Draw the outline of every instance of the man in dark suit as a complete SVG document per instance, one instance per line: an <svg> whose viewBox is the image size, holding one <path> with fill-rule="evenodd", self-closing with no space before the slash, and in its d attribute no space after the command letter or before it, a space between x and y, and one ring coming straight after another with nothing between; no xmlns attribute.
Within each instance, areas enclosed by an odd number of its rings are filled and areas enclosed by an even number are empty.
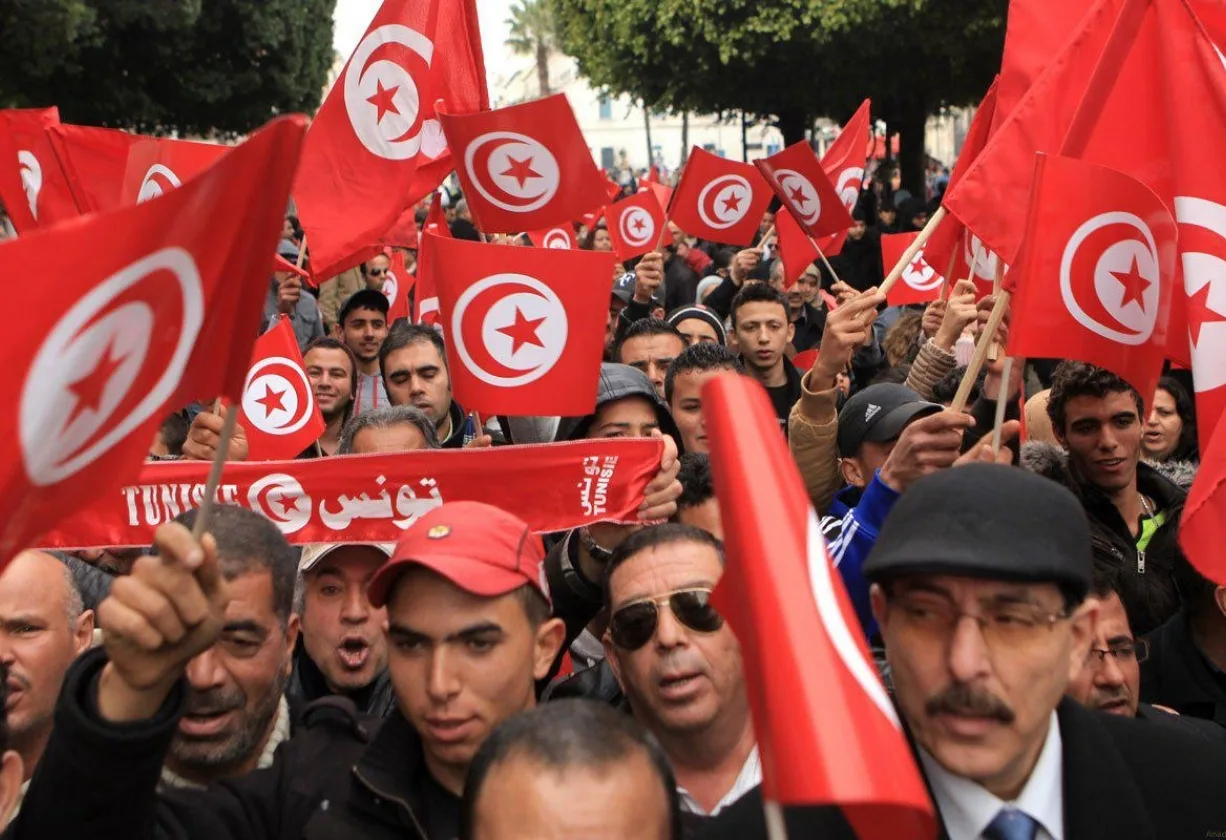
<svg viewBox="0 0 1226 840"><path fill-rule="evenodd" d="M1088 710L1064 696L1072 675L1083 667L1095 636L1099 604L1087 596L1091 583L1091 537L1083 511L1072 493L1035 475L1006 466L977 464L937 473L915 483L894 508L863 568L872 585L871 602L883 639L898 704L938 810L945 837L954 840L1083 840L1087 838L1205 838L1226 834L1226 800L1220 795L1226 771L1226 751L1194 734Z"/></svg>

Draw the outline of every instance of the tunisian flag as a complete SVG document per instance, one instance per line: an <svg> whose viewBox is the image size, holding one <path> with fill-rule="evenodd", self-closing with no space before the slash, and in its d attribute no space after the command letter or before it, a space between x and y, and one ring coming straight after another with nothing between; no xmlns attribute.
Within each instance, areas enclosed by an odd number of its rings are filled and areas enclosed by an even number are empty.
<svg viewBox="0 0 1226 840"><path fill-rule="evenodd" d="M152 137L139 137L130 145L120 199L122 204L141 203L177 188L184 182L209 168L222 156L230 151L232 147L216 144Z"/></svg>
<svg viewBox="0 0 1226 840"><path fill-rule="evenodd" d="M6 470L0 483L0 501L8 513L0 530L0 566L78 508L109 494L136 475L162 418L205 393L240 399L268 286L269 256L275 249L307 120L291 116L273 122L189 184L147 203L91 216L0 245L0 277L55 276L56 294L36 284L10 284L7 303L23 315L3 349L3 365L12 375L16 391L7 411L0 413L0 461Z"/></svg>
<svg viewBox="0 0 1226 840"><path fill-rule="evenodd" d="M933 808L891 702L871 660L841 580L828 557L815 514L786 443L773 427L774 412L762 386L747 377L723 374L705 385L702 394L711 443L711 467L724 525L728 561L712 599L739 639L763 773L763 800L788 805L839 805L858 836L867 840L926 839L936 836Z"/></svg>
<svg viewBox="0 0 1226 840"><path fill-rule="evenodd" d="M925 248L921 248L903 272L899 281L887 292L887 305L892 306L927 303L938 299L946 278L925 260ZM880 238L883 265L894 266L917 236L918 232L894 234L883 234Z"/></svg>
<svg viewBox="0 0 1226 840"><path fill-rule="evenodd" d="M58 123L48 129L48 139L67 179L71 191L82 213L114 210L120 206L120 195L128 162L129 148L142 137L119 130Z"/></svg>
<svg viewBox="0 0 1226 840"><path fill-rule="evenodd" d="M754 163L784 205L808 233L816 239L846 231L854 224L848 211L807 142L801 141L770 157L755 160Z"/></svg>
<svg viewBox="0 0 1226 840"><path fill-rule="evenodd" d="M446 325L448 367L456 401L483 414L583 416L594 411L608 308L607 278L611 275L614 256L609 252L569 251L510 247L457 240L426 234L423 249L432 268Z"/></svg>
<svg viewBox="0 0 1226 840"><path fill-rule="evenodd" d="M290 320L282 318L255 342L251 364L244 384L239 422L247 432L250 461L292 460L318 439L327 426L314 399L311 384L306 375L304 362Z"/></svg>
<svg viewBox="0 0 1226 840"><path fill-rule="evenodd" d="M856 207L865 177L865 167L872 138L870 130L870 100L865 99L850 119L845 123L839 136L834 140L821 160L821 166L828 176L845 208L850 213Z"/></svg>
<svg viewBox="0 0 1226 840"><path fill-rule="evenodd" d="M526 234L534 246L542 248L565 250L573 250L578 248L578 244L573 226L569 223L543 230L531 231Z"/></svg>
<svg viewBox="0 0 1226 840"><path fill-rule="evenodd" d="M415 276L408 271L403 250L399 248L391 248L389 258L390 262L388 271L380 289L390 304L386 322L390 325L402 318L407 320L410 316L408 295L415 282Z"/></svg>
<svg viewBox="0 0 1226 840"><path fill-rule="evenodd" d="M606 181L597 168L565 95L557 95L480 114L460 115L449 111L440 114L447 137L456 155L456 168L476 226L484 233L513 233L563 224L607 202Z"/></svg>
<svg viewBox="0 0 1226 840"><path fill-rule="evenodd" d="M653 191L643 191L608 206L605 210L605 216L614 252L623 261L656 250L658 244L663 245L671 244L673 240L668 230L665 213Z"/></svg>
<svg viewBox="0 0 1226 840"><path fill-rule="evenodd" d="M1124 174L1078 160L1038 154L1025 241L1018 268L1009 274L1005 288L1013 293L1008 349L1011 356L1076 359L1106 368L1128 381L1150 404L1164 364L1176 272L1176 224L1169 211L1150 189Z"/></svg>
<svg viewBox="0 0 1226 840"><path fill-rule="evenodd" d="M435 326L440 319L439 300L434 275L435 269L432 263L432 257L424 246L429 235L447 239L452 238L445 216L440 199L436 196L432 202L420 236L421 247L418 251L414 322Z"/></svg>
<svg viewBox="0 0 1226 840"><path fill-rule="evenodd" d="M1182 513L1179 535L1179 543L1187 559L1201 575L1219 585L1226 586L1226 554L1221 550L1226 541L1226 426L1219 423L1208 445L1201 445L1201 462Z"/></svg>
<svg viewBox="0 0 1226 840"><path fill-rule="evenodd" d="M771 188L753 165L720 157L695 146L691 151L669 211L669 217L686 233L709 241L744 247L752 245L760 221L772 198Z"/></svg>
<svg viewBox="0 0 1226 840"><path fill-rule="evenodd" d="M19 235L81 215L80 210L48 138L48 129L59 123L58 108L0 110L0 198Z"/></svg>
<svg viewBox="0 0 1226 840"><path fill-rule="evenodd" d="M790 288L810 265L820 257L817 247L800 226L787 208L781 208L775 218L775 225L778 238L778 248L784 267L784 287Z"/></svg>
<svg viewBox="0 0 1226 840"><path fill-rule="evenodd" d="M293 191L310 249L313 274L326 279L359 262L393 226L403 211L438 183L423 186L418 172L449 165L447 144L434 110L436 100L444 96L459 111L486 106L484 75L470 0L385 0L319 111L310 131ZM451 87L457 78L470 80L461 90Z"/></svg>

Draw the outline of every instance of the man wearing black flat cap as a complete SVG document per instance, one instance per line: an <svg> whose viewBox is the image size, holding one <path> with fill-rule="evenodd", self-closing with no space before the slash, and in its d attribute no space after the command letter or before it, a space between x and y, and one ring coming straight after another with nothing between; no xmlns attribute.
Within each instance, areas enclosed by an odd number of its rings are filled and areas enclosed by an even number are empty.
<svg viewBox="0 0 1226 840"><path fill-rule="evenodd" d="M1091 585L1091 535L1082 507L1070 492L1044 479L1010 467L977 464L924 477L895 505L863 570L872 583L871 604L883 637L898 704L949 840L1082 840L1086 838L1205 838L1226 833L1226 800L1220 795L1226 752L1195 735L1090 711L1063 696L1070 680L1090 654L1099 606L1086 597Z"/></svg>

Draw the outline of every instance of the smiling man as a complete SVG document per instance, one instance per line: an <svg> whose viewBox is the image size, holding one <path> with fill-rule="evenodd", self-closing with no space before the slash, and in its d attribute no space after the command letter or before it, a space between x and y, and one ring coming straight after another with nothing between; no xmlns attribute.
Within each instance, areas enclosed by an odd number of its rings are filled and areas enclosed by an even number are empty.
<svg viewBox="0 0 1226 840"><path fill-rule="evenodd" d="M1056 840L1096 837L1158 838L1211 836L1226 824L1226 803L1216 791L1226 767L1226 753L1197 735L1087 710L1063 695L1083 666L1096 639L1099 603L1087 597L1091 584L1091 534L1077 499L1051 482L1010 466L974 464L922 478L896 503L863 570L871 582L872 608L883 636L898 705L950 840L1013 839Z"/></svg>
<svg viewBox="0 0 1226 840"><path fill-rule="evenodd" d="M314 399L322 414L326 427L318 440L319 450L324 456L337 454L341 430L351 415L355 393L357 389L357 360L345 344L334 338L323 338L313 341L304 354L304 364ZM313 456L316 450L313 444L304 455Z"/></svg>

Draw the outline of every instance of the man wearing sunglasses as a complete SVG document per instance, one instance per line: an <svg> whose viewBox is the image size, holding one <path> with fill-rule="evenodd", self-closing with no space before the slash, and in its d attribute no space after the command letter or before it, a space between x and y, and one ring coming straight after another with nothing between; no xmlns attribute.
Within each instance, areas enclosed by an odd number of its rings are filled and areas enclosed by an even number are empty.
<svg viewBox="0 0 1226 840"><path fill-rule="evenodd" d="M603 640L608 661L636 717L659 740L672 765L687 826L694 838L766 838L760 787L762 773L743 674L739 642L708 600L724 568L723 545L708 532L676 522L640 530L620 544L607 564L605 596L610 618ZM853 837L837 809L808 809L787 815L790 837Z"/></svg>
<svg viewBox="0 0 1226 840"><path fill-rule="evenodd" d="M1080 840L1084 838L1152 838L1205 837L1226 829L1226 803L1220 795L1226 751L1189 732L1090 711L1063 696L1098 644L1099 603L1090 597L1092 542L1085 514L1073 493L1041 477L1010 466L974 464L920 478L893 508L864 567L891 674L896 701L949 840Z"/></svg>

